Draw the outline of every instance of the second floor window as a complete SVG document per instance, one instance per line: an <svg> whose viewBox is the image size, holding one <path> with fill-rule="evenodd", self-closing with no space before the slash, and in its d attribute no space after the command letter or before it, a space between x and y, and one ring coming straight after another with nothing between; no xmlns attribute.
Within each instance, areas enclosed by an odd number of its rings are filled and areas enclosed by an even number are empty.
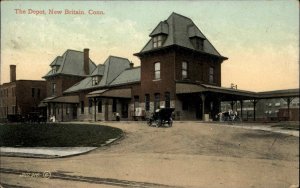
<svg viewBox="0 0 300 188"><path fill-rule="evenodd" d="M56 83L52 83L52 95L55 95L56 93Z"/></svg>
<svg viewBox="0 0 300 188"><path fill-rule="evenodd" d="M188 63L184 61L183 63L182 61L182 79L187 79L188 77Z"/></svg>
<svg viewBox="0 0 300 188"><path fill-rule="evenodd" d="M160 62L156 62L154 65L154 76L155 80L160 79Z"/></svg>
<svg viewBox="0 0 300 188"><path fill-rule="evenodd" d="M215 68L211 67L209 69L209 83L214 83L214 69Z"/></svg>

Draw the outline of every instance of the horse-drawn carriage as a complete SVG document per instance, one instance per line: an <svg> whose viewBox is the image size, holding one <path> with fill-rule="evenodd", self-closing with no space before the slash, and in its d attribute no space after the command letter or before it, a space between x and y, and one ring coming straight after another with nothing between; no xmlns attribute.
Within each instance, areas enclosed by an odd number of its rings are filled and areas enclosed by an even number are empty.
<svg viewBox="0 0 300 188"><path fill-rule="evenodd" d="M168 127L171 127L173 122L173 117L172 119L174 108L160 108L162 109L157 109L147 121L148 125L150 126L154 126L158 127L168 125Z"/></svg>

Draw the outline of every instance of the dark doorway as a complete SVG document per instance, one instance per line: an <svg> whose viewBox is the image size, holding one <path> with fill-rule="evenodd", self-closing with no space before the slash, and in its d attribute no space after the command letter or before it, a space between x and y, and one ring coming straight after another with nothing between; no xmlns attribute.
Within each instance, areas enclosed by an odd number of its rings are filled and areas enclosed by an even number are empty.
<svg viewBox="0 0 300 188"><path fill-rule="evenodd" d="M121 117L124 118L128 118L128 103L124 102L121 103L122 108L121 106L122 110L122 111L121 114L122 112Z"/></svg>
<svg viewBox="0 0 300 188"><path fill-rule="evenodd" d="M72 104L72 113L73 119L77 119L77 105L76 104Z"/></svg>
<svg viewBox="0 0 300 188"><path fill-rule="evenodd" d="M105 115L105 121L108 121L108 112L109 114L108 109L108 105L109 107L107 100L105 103L105 113L104 111Z"/></svg>
<svg viewBox="0 0 300 188"><path fill-rule="evenodd" d="M195 105L196 119L201 120L202 120L202 105L201 101L196 101L198 102L194 103Z"/></svg>

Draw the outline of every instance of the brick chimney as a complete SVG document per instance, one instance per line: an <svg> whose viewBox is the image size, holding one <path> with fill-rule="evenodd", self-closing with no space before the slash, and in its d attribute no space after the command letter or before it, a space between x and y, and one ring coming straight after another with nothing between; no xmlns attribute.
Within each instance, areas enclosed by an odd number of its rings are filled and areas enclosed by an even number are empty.
<svg viewBox="0 0 300 188"><path fill-rule="evenodd" d="M16 81L16 65L10 65L10 82L12 82Z"/></svg>
<svg viewBox="0 0 300 188"><path fill-rule="evenodd" d="M89 50L90 49L86 48L84 50L84 66L83 64L84 68L83 66L84 72L87 76L88 74L89 76Z"/></svg>

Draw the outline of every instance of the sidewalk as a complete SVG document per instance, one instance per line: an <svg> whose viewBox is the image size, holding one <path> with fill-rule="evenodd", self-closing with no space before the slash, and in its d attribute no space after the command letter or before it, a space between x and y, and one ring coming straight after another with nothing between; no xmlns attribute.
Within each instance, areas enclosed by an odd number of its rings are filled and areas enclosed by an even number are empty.
<svg viewBox="0 0 300 188"><path fill-rule="evenodd" d="M82 154L87 153L95 149L97 149L97 147L0 147L0 156L24 157L35 158L53 158L68 157ZM108 139L104 144L103 143L100 147L110 144L119 139L119 138Z"/></svg>
<svg viewBox="0 0 300 188"><path fill-rule="evenodd" d="M43 158L54 158L72 156L81 154L89 152L97 148L98 147L18 147L0 147L0 150L1 156L9 156L22 157Z"/></svg>
<svg viewBox="0 0 300 188"><path fill-rule="evenodd" d="M279 133L293 136L298 137L299 137L299 131L295 130L289 130L283 129L279 127L272 127L271 125L267 125L253 124L254 125L242 123L240 124L227 124L223 123L223 124L218 123L215 125L223 126L227 126L235 128L239 128L253 130L269 131L270 132Z"/></svg>

